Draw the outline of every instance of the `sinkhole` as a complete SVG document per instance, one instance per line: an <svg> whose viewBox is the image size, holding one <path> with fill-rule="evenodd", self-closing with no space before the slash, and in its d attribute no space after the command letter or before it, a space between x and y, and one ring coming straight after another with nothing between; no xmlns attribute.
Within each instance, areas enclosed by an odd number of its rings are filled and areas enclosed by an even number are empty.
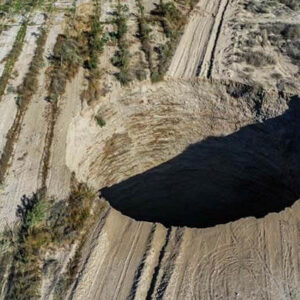
<svg viewBox="0 0 300 300"><path fill-rule="evenodd" d="M280 116L241 128L232 134L226 136L216 137L212 136L189 146L181 154L166 162L141 174L137 175L115 185L101 189L101 193L110 203L114 208L135 219L141 221L159 222L167 226L207 227L234 221L247 216L262 217L272 212L278 212L291 205L300 198L300 102L298 97L294 97L289 104L289 109Z"/></svg>

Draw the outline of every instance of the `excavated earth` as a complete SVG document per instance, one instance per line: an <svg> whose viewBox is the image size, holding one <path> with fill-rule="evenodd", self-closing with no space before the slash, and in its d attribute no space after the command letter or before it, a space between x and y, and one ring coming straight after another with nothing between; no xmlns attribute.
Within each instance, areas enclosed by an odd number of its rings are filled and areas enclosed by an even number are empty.
<svg viewBox="0 0 300 300"><path fill-rule="evenodd" d="M114 41L107 43L99 57L99 90L95 101L87 101L90 75L85 66L80 66L53 107L47 99L52 56L59 36L66 33L71 13L83 19L92 14L96 2L101 6L100 19L106 31L112 31L110 21L119 0L52 1L51 11L42 7L24 16L29 20L21 52L14 62L3 94L0 98L0 229L15 225L16 213L21 197L45 189L48 197L56 201L68 199L74 180L84 183L97 192L101 201L107 205L90 228L84 244L80 246L80 257L71 284L60 292L59 299L181 299L300 299L300 98L298 49L291 54L291 46L299 44L300 31L292 31L288 38L283 37L287 29L300 24L299 9L293 10L282 1L273 1L263 12L260 1L232 0L199 0L190 12L178 1L171 1L186 14L187 21L163 81L151 83L150 76L153 67L159 65L157 50L168 38L164 36L164 30L152 20L150 47L153 51L153 66L149 62L138 34L139 3L145 4L144 13L150 19L150 11L159 5L159 1L120 1L129 7L127 41L131 57L129 68L143 67L146 71L144 80L133 79L129 85L123 87L114 75L119 69L110 61L118 46ZM49 261L56 262L54 269L42 268L40 288L37 299L57 299L58 277L65 275L68 264L75 256L76 241L70 248L63 245L58 253L49 252ZM40 67L37 87L25 107L18 102L18 88L24 80L37 48L37 37L44 28L48 34L42 50L43 62ZM0 33L0 72L7 70L5 58L10 52L22 23L17 16L2 20L6 26ZM14 267L9 259L6 266L0 273L0 299L9 299L6 292L12 278L8 271ZM253 61L245 56L248 51L270 55L269 64L253 65ZM274 23L281 23L282 31L270 31ZM273 42L276 34L281 38L280 46ZM246 43L255 34L254 43Z"/></svg>
<svg viewBox="0 0 300 300"><path fill-rule="evenodd" d="M92 252L91 265L86 265L74 294L75 299L82 299L88 289L90 299L107 298L162 299L260 299L264 297L290 299L290 295L299 295L298 241L299 203L279 214L270 212L279 212L292 205L299 197L299 140L298 136L300 107L298 96L281 96L276 92L267 92L240 84L208 80L178 81L173 80L151 86L141 86L104 102L95 109L107 121L107 126L99 129L96 124L89 123L89 109L73 120L68 136L67 163L70 169L75 172L80 180L100 189L100 193L112 206L105 218L96 247ZM167 229L156 223L163 223Z"/></svg>

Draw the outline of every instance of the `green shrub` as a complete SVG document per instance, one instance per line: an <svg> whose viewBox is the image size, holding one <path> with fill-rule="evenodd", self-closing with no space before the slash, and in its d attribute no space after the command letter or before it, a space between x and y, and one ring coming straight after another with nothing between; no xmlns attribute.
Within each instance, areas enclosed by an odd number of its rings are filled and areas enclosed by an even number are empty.
<svg viewBox="0 0 300 300"><path fill-rule="evenodd" d="M96 69L98 65L98 61L99 53L103 52L105 44L109 41L110 38L108 34L103 34L103 27L99 20L99 16L96 14L93 19L91 30L88 35L89 58L86 63L86 67L89 69L94 70Z"/></svg>
<svg viewBox="0 0 300 300"><path fill-rule="evenodd" d="M152 30L148 24L147 23L144 13L144 7L141 2L140 0L137 1L139 11L139 15L137 19L138 21L138 33L137 35L141 42L141 50L144 52L146 60L147 60L149 69L151 74L153 71L152 50L150 43L150 34ZM139 69L136 73L136 76L138 80L143 80L147 78L147 74L142 74Z"/></svg>
<svg viewBox="0 0 300 300"><path fill-rule="evenodd" d="M122 70L121 68L120 72L116 73L115 75L118 80L119 80L122 85L126 85L133 80L133 78L131 74L128 70Z"/></svg>
<svg viewBox="0 0 300 300"><path fill-rule="evenodd" d="M123 48L119 49L121 50L116 51L114 56L112 57L111 61L113 65L121 69L127 69L129 64L130 56L130 54L128 50Z"/></svg>
<svg viewBox="0 0 300 300"><path fill-rule="evenodd" d="M163 29L164 33L167 38L167 42L154 49L158 54L159 58L159 62L157 68L152 67L150 70L151 72L151 79L155 82L163 79L164 75L167 70L174 52L175 50L182 32L183 26L186 24L187 18L176 6L173 2L163 3L161 0L160 3L156 5L155 9L150 12L153 17L153 21L159 21ZM183 4L191 6L191 2L188 1ZM196 3L192 3L193 6Z"/></svg>
<svg viewBox="0 0 300 300"><path fill-rule="evenodd" d="M147 79L147 72L143 69L139 69L135 71L136 77L139 81L142 81Z"/></svg>
<svg viewBox="0 0 300 300"><path fill-rule="evenodd" d="M114 23L116 24L117 28L116 36L118 40L119 40L123 39L128 30L127 24L128 14L129 9L127 5L123 5L119 3L116 7L116 16L114 19Z"/></svg>
<svg viewBox="0 0 300 300"><path fill-rule="evenodd" d="M80 245L70 263L64 276L66 280L65 287L68 287L73 281L80 260L81 248L87 236L88 231L95 221L95 217L99 217L104 207L100 201L96 201L97 194L88 189L86 185L80 184L76 184L72 189L70 196L66 201L51 201L45 198L44 191L40 191L29 197L23 196L16 212L20 220L20 225L16 231L16 238L10 231L6 231L6 236L0 236L0 249L3 248L6 252L7 246L13 253L9 255L12 258L11 267L9 272L8 287L6 292L5 299L40 299L40 292L42 268L45 264L45 250L49 247L53 251L72 245L76 239ZM0 253L0 267L4 270L2 264L2 258L5 258L4 251ZM92 209L95 214L92 217ZM0 273L0 283L2 279ZM66 292L67 288L63 291Z"/></svg>
<svg viewBox="0 0 300 300"><path fill-rule="evenodd" d="M57 101L59 96L60 96L64 93L66 84L69 79L74 76L83 61L81 55L81 49L77 40L73 37L64 35L60 35L57 40L56 44L54 48L53 55L51 58L52 62L51 81L49 87L49 94L47 98L49 102L53 102Z"/></svg>
<svg viewBox="0 0 300 300"><path fill-rule="evenodd" d="M27 225L29 229L39 225L46 217L46 213L48 208L48 204L44 200L40 200L34 207L33 210L28 213L26 221L26 225Z"/></svg>
<svg viewBox="0 0 300 300"><path fill-rule="evenodd" d="M157 82L162 81L164 77L162 73L161 75L158 71L154 71L151 75L151 80L153 83Z"/></svg>
<svg viewBox="0 0 300 300"><path fill-rule="evenodd" d="M117 29L115 33L111 33L111 36L116 38L118 43L119 50L117 50L111 60L112 64L120 69L120 72L115 74L116 78L124 85L128 84L132 79L130 75L128 70L130 58L130 54L127 48L128 48L125 38L128 29L127 25L128 13L129 9L127 5L123 5L119 3L116 7L115 16L112 22L116 25Z"/></svg>
<svg viewBox="0 0 300 300"><path fill-rule="evenodd" d="M97 123L101 128L105 126L106 124L105 120L100 116L95 116L95 119Z"/></svg>
<svg viewBox="0 0 300 300"><path fill-rule="evenodd" d="M53 58L60 62L60 65L66 65L69 67L75 67L82 63L82 59L80 53L79 45L77 41L74 38L65 36L66 35L60 35L58 39L54 49Z"/></svg>

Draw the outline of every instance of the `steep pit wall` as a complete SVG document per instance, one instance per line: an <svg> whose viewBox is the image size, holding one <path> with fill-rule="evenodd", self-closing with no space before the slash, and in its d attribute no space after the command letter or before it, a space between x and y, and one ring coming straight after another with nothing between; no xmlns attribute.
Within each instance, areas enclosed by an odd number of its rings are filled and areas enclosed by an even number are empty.
<svg viewBox="0 0 300 300"><path fill-rule="evenodd" d="M101 194L118 210L127 215L141 221L160 222L167 226L208 227L250 216L262 217L270 212L279 211L292 204L299 198L299 161L297 157L299 120L299 99L295 97L280 97L274 92L267 93L259 88L233 84L201 80L190 83L183 81L161 83L151 87L143 86L133 91L121 94L119 98L112 100L104 100L93 112L87 111L73 121L69 131L67 154L67 162L71 170L75 171L79 179L101 190ZM95 120L93 114L103 119L107 125L100 127Z"/></svg>
<svg viewBox="0 0 300 300"><path fill-rule="evenodd" d="M134 90L120 92L118 97L104 99L97 107L85 109L82 114L74 119L69 128L66 155L67 164L79 179L100 190L115 209L111 208L97 226L97 233L86 246L76 282L69 293L69 299L192 299L288 299L298 296L300 275L299 266L299 202L277 214L269 214L264 218L243 218L237 221L208 228L164 227L159 224L136 221L127 216L140 220L160 221L168 225L185 225L203 227L229 221L242 216L235 208L244 203L250 217L254 209L272 203L263 214L280 209L291 204L297 199L297 171L298 127L299 101L297 97L279 96L276 91L267 93L258 88L228 82L192 81L163 82L155 85L138 87ZM100 115L107 125L100 127L93 118Z"/></svg>

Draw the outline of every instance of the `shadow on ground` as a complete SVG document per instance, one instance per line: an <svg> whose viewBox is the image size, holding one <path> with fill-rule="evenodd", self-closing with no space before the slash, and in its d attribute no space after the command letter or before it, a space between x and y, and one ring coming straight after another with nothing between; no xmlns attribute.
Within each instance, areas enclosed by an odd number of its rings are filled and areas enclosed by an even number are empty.
<svg viewBox="0 0 300 300"><path fill-rule="evenodd" d="M110 203L114 208L137 220L160 222L167 226L207 227L225 223L249 216L262 217L271 212L278 212L291 205L300 197L300 98L294 96L290 102L289 109L281 116L256 124L247 126L228 136L222 137L210 137L205 140L190 146L181 154L165 163L113 186L102 189L101 193Z"/></svg>

